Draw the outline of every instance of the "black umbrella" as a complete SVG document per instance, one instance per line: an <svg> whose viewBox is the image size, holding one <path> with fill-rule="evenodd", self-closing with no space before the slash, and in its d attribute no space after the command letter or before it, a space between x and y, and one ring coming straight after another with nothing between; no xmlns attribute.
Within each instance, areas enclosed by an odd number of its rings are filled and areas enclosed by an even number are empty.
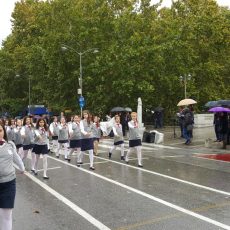
<svg viewBox="0 0 230 230"><path fill-rule="evenodd" d="M125 111L125 108L121 107L115 107L111 109L111 112L121 112Z"/></svg>
<svg viewBox="0 0 230 230"><path fill-rule="evenodd" d="M216 107L218 102L216 101L208 101L204 106L207 108L211 108Z"/></svg>
<svg viewBox="0 0 230 230"><path fill-rule="evenodd" d="M217 106L228 107L230 108L230 100L221 100L217 101Z"/></svg>
<svg viewBox="0 0 230 230"><path fill-rule="evenodd" d="M154 107L154 112L161 112L165 109L160 106L159 106L155 108Z"/></svg>
<svg viewBox="0 0 230 230"><path fill-rule="evenodd" d="M132 112L132 109L129 107L125 107L125 111L128 112Z"/></svg>

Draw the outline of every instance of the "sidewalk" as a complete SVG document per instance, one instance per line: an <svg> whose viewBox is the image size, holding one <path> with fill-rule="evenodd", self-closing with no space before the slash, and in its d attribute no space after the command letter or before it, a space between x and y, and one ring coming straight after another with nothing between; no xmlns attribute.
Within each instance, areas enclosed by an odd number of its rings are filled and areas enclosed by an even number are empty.
<svg viewBox="0 0 230 230"><path fill-rule="evenodd" d="M214 142L215 138L215 134L214 129L213 127L203 127L201 128L194 128L193 131L193 135L192 142L190 146L196 146L205 147L205 142L207 139L211 139L209 143L210 143L210 148L218 149L222 149L223 145L222 142ZM180 138L181 134L180 127L176 126L176 127L171 126L167 126L163 128L159 129L156 129L152 126L147 126L145 131L156 130L164 134L164 145L180 146L184 146L184 142L185 142L184 138ZM230 146L227 146L227 149L230 149Z"/></svg>

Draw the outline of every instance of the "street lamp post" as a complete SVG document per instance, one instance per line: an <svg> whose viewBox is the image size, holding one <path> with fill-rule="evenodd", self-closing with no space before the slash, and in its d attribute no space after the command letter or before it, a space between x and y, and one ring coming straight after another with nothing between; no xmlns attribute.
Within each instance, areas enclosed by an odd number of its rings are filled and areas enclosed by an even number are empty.
<svg viewBox="0 0 230 230"><path fill-rule="evenodd" d="M98 48L92 48L85 50L87 51L79 52L73 48L67 45L64 45L60 48L64 51L69 50L67 49L71 50L79 55L80 61L80 67L79 82L80 92L77 93L80 94L80 95L82 99L83 93L83 85L82 70L82 57L85 53L90 52L95 53L99 52ZM82 115L82 105L81 107L81 117Z"/></svg>
<svg viewBox="0 0 230 230"><path fill-rule="evenodd" d="M184 75L182 77L182 74L179 78L180 80L184 85L184 95L186 99L187 97L187 81L192 79L190 78L192 77L191 74L188 74Z"/></svg>
<svg viewBox="0 0 230 230"><path fill-rule="evenodd" d="M28 87L28 95L29 99L28 97L28 104L29 102L28 107L28 115L30 115L30 111L31 101L31 78L29 74L28 80L28 84L29 82ZM18 75L17 73L16 77L20 77L19 73Z"/></svg>

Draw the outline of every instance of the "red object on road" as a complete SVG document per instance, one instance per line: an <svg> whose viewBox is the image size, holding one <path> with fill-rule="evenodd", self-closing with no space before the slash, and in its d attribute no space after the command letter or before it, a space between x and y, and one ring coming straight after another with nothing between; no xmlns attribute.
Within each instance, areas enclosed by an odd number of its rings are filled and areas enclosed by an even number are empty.
<svg viewBox="0 0 230 230"><path fill-rule="evenodd" d="M230 153L226 153L228 154L200 154L195 156L198 157L204 158L217 160L230 162Z"/></svg>

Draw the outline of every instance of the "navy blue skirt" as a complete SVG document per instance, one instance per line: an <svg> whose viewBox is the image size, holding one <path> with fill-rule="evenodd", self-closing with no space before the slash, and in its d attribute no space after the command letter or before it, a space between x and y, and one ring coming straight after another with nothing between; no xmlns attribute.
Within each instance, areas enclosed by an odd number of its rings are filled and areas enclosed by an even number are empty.
<svg viewBox="0 0 230 230"><path fill-rule="evenodd" d="M78 140L70 140L70 148L81 148L81 140L80 139Z"/></svg>
<svg viewBox="0 0 230 230"><path fill-rule="evenodd" d="M20 144L17 144L16 147L18 149L22 147L24 145Z"/></svg>
<svg viewBox="0 0 230 230"><path fill-rule="evenodd" d="M68 140L58 140L58 143L65 144L63 143L68 143Z"/></svg>
<svg viewBox="0 0 230 230"><path fill-rule="evenodd" d="M52 136L52 140L58 140L58 136Z"/></svg>
<svg viewBox="0 0 230 230"><path fill-rule="evenodd" d="M14 208L14 204L16 192L16 180L14 179L8 182L0 183L0 208L5 209L10 209Z"/></svg>
<svg viewBox="0 0 230 230"><path fill-rule="evenodd" d="M39 145L35 144L32 151L33 152L36 154L48 154L48 150L49 152L48 147L47 145Z"/></svg>
<svg viewBox="0 0 230 230"><path fill-rule="evenodd" d="M82 139L81 142L81 151L92 150L94 149L94 143L93 145L94 139L93 138L90 138L86 139Z"/></svg>
<svg viewBox="0 0 230 230"><path fill-rule="evenodd" d="M35 144L30 144L28 145L23 145L23 150L26 150L33 149L34 145Z"/></svg>
<svg viewBox="0 0 230 230"><path fill-rule="evenodd" d="M141 140L142 139L138 139L134 140L129 140L129 147L133 147L140 146L142 145Z"/></svg>
<svg viewBox="0 0 230 230"><path fill-rule="evenodd" d="M119 142L114 142L114 145L120 145L124 143L124 141L117 141Z"/></svg>

